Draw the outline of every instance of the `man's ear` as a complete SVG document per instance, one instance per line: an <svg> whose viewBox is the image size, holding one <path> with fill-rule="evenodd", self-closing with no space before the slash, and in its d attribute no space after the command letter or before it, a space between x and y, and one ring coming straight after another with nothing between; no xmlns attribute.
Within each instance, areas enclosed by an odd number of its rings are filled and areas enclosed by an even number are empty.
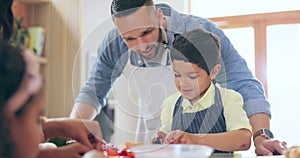
<svg viewBox="0 0 300 158"><path fill-rule="evenodd" d="M219 64L218 64L214 66L210 73L210 77L211 79L215 79L221 69L221 65Z"/></svg>
<svg viewBox="0 0 300 158"><path fill-rule="evenodd" d="M157 9L156 10L156 17L159 21L159 24L161 28L166 29L167 29L167 23L162 10L159 8Z"/></svg>
<svg viewBox="0 0 300 158"><path fill-rule="evenodd" d="M164 17L163 12L160 8L157 8L156 10L156 14L157 18L163 18Z"/></svg>

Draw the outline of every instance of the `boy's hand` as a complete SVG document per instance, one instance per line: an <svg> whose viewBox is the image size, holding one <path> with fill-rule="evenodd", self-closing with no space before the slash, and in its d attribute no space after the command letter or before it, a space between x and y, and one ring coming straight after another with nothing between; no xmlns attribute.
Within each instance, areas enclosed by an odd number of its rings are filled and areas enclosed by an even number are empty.
<svg viewBox="0 0 300 158"><path fill-rule="evenodd" d="M156 132L158 133L153 137L151 142L153 143L151 144L163 144L165 139L166 135L164 132L158 131L160 132Z"/></svg>
<svg viewBox="0 0 300 158"><path fill-rule="evenodd" d="M175 130L175 131L170 132L170 134L166 136L165 141L166 144L197 144L197 139L193 138L196 137L192 134L179 130Z"/></svg>

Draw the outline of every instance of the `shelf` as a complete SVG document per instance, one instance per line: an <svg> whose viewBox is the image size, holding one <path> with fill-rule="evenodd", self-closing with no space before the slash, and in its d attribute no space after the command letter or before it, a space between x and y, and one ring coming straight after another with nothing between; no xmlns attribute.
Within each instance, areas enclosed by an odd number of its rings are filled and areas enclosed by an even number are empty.
<svg viewBox="0 0 300 158"><path fill-rule="evenodd" d="M48 63L48 60L44 57L37 56L35 55L36 60L41 64L44 65Z"/></svg>
<svg viewBox="0 0 300 158"><path fill-rule="evenodd" d="M46 4L50 2L49 0L16 0L19 2L26 4L33 5L37 5Z"/></svg>

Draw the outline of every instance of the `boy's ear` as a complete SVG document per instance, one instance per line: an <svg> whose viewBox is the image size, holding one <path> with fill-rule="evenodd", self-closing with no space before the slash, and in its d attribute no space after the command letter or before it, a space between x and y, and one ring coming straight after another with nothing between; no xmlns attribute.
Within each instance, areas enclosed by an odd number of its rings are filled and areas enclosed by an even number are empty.
<svg viewBox="0 0 300 158"><path fill-rule="evenodd" d="M214 66L210 73L210 77L211 79L215 79L221 69L221 65L219 64L218 64Z"/></svg>

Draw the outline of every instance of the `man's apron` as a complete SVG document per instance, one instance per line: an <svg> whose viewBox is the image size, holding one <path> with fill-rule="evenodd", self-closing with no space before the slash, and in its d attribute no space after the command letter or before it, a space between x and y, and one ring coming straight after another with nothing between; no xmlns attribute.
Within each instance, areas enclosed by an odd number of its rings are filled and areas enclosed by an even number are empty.
<svg viewBox="0 0 300 158"><path fill-rule="evenodd" d="M162 57L161 61L160 66L154 67L139 67L132 65L130 59L131 51L129 51L129 58L127 63L123 71L123 73L128 82L128 84L134 92L135 97L138 98L134 107L138 107L138 113L136 117L138 117L138 121L136 133L136 141L141 141L146 144L150 143L152 136L158 131L161 126L160 116L163 102L168 96L176 91L176 88L173 79L174 74L171 65L166 66L169 54L169 49L166 48Z"/></svg>

